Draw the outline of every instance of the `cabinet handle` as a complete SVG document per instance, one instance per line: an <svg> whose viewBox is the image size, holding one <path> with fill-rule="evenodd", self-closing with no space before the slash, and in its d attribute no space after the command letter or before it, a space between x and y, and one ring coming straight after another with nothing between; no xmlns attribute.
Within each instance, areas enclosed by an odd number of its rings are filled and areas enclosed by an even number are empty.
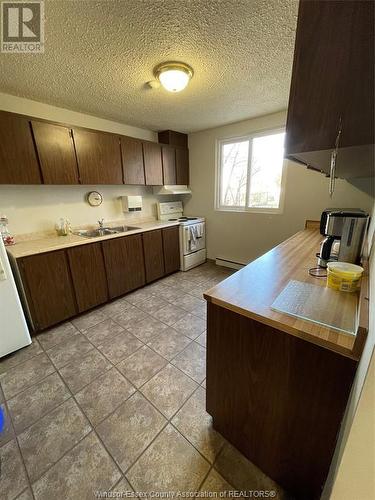
<svg viewBox="0 0 375 500"><path fill-rule="evenodd" d="M332 197L335 189L336 169L337 154L338 152L340 138L342 130L342 121L340 117L339 130L336 139L335 143L335 147L331 154L330 169L329 193L329 194L332 199Z"/></svg>

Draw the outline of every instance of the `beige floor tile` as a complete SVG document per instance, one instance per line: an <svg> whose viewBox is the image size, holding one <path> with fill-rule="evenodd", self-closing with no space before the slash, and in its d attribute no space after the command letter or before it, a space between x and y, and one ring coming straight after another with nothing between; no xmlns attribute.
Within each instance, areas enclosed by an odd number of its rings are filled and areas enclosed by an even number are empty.
<svg viewBox="0 0 375 500"><path fill-rule="evenodd" d="M198 383L202 383L206 376L206 349L200 345L195 342L192 342L172 360L172 364L173 364L193 379Z"/></svg>
<svg viewBox="0 0 375 500"><path fill-rule="evenodd" d="M157 319L165 323L170 326L174 325L176 322L186 315L186 311L172 304L169 304L152 315Z"/></svg>
<svg viewBox="0 0 375 500"><path fill-rule="evenodd" d="M87 386L75 396L78 403L83 411L89 419L91 423L95 426L113 411L136 390L114 367L96 379Z"/></svg>
<svg viewBox="0 0 375 500"><path fill-rule="evenodd" d="M184 296L178 298L174 303L174 304L188 312L191 312L196 308L200 306L205 303L205 301L189 294L185 294Z"/></svg>
<svg viewBox="0 0 375 500"><path fill-rule="evenodd" d="M202 387L205 388L206 388L206 378L201 384Z"/></svg>
<svg viewBox="0 0 375 500"><path fill-rule="evenodd" d="M143 344L139 340L126 330L122 330L124 331L109 341L99 346L98 348L112 363L116 364L129 356L140 348Z"/></svg>
<svg viewBox="0 0 375 500"><path fill-rule="evenodd" d="M186 294L195 289L197 285L197 284L193 282L186 279L180 279L177 285L176 286L178 289Z"/></svg>
<svg viewBox="0 0 375 500"><path fill-rule="evenodd" d="M0 410L2 417L2 428L0 434L0 446L2 446L9 441L14 438L14 432L9 413L7 409L5 404L3 403L4 404L0 404ZM1 473L1 468L0 471Z"/></svg>
<svg viewBox="0 0 375 500"><path fill-rule="evenodd" d="M152 290L147 287L145 287L131 293L127 294L125 298L129 303L133 305L137 305L141 303L145 300L152 297L153 295Z"/></svg>
<svg viewBox="0 0 375 500"><path fill-rule="evenodd" d="M162 368L167 364L167 361L145 345L143 347L117 365L117 369L119 370L138 388L150 379Z"/></svg>
<svg viewBox="0 0 375 500"><path fill-rule="evenodd" d="M38 382L56 370L46 355L47 354L42 353L8 370L7 372L0 375L0 381L5 398L9 399L18 393Z"/></svg>
<svg viewBox="0 0 375 500"><path fill-rule="evenodd" d="M108 491L120 479L121 474L112 459L108 454L94 433L90 433L58 462L43 476L32 486L34 494L36 500L49 500L54 499L58 500L62 499L67 500L94 500L96 491Z"/></svg>
<svg viewBox="0 0 375 500"><path fill-rule="evenodd" d="M71 398L34 424L17 437L23 458L31 481L34 481L42 475L47 469L61 458L63 454L71 448L81 439L90 432L91 427L73 399Z"/></svg>
<svg viewBox="0 0 375 500"><path fill-rule="evenodd" d="M16 500L34 500L34 498L32 494L30 489L29 488L25 490L21 495L17 496Z"/></svg>
<svg viewBox="0 0 375 500"><path fill-rule="evenodd" d="M103 321L108 318L108 316L103 308L99 308L101 309L96 309L80 316L72 320L73 325L80 331L86 330L91 327Z"/></svg>
<svg viewBox="0 0 375 500"><path fill-rule="evenodd" d="M56 327L51 329L50 329L37 335L37 338L40 343L46 350L51 348L58 344L70 339L79 332L71 322L66 322Z"/></svg>
<svg viewBox="0 0 375 500"><path fill-rule="evenodd" d="M134 487L136 491L193 491L198 490L199 486L209 469L209 465L188 441L175 430L172 426L168 425L130 470L127 474L128 479Z"/></svg>
<svg viewBox="0 0 375 500"><path fill-rule="evenodd" d="M124 476L110 491L114 494L113 498L126 498L127 496L126 494L134 491L125 477Z"/></svg>
<svg viewBox="0 0 375 500"><path fill-rule="evenodd" d="M168 329L147 343L147 345L159 354L169 360L173 358L187 346L192 340L178 333L172 328L168 328Z"/></svg>
<svg viewBox="0 0 375 500"><path fill-rule="evenodd" d="M192 339L195 339L202 333L206 330L206 321L190 313L186 313L186 315L173 325L173 328L184 335Z"/></svg>
<svg viewBox="0 0 375 500"><path fill-rule="evenodd" d="M67 365L60 370L61 375L68 386L73 393L77 392L101 374L110 369L112 366L108 360L98 351L95 349L83 356L80 362Z"/></svg>
<svg viewBox="0 0 375 500"><path fill-rule="evenodd" d="M157 296L165 300L170 303L173 303L177 299L185 293L181 291L177 288L172 286L162 286L164 287L157 291Z"/></svg>
<svg viewBox="0 0 375 500"><path fill-rule="evenodd" d="M202 453L206 459L213 463L225 441L223 437L213 429L211 416L205 410L206 403L205 398L205 389L199 388L187 401L174 417L172 421L173 425Z"/></svg>
<svg viewBox="0 0 375 500"><path fill-rule="evenodd" d="M153 338L167 330L168 330L169 326L156 319L151 316L149 316L144 319L129 327L128 330L143 342L148 342Z"/></svg>
<svg viewBox="0 0 375 500"><path fill-rule="evenodd" d="M82 359L82 356L92 350L93 346L87 339L84 335L79 334L74 336L68 341L57 345L47 351L46 351L49 357L54 364L58 369L66 365L71 363L78 362Z"/></svg>
<svg viewBox="0 0 375 500"><path fill-rule="evenodd" d="M223 493L233 491L236 489L230 485L215 469L211 469L211 470L203 484L200 490L202 492L210 492Z"/></svg>
<svg viewBox="0 0 375 500"><path fill-rule="evenodd" d="M123 297L107 304L101 308L109 317L112 317L120 314L131 307L131 304Z"/></svg>
<svg viewBox="0 0 375 500"><path fill-rule="evenodd" d="M9 355L1 358L0 363L0 374L5 372L14 367L28 360L43 352L40 346L38 341L34 338L32 343L28 346L24 347Z"/></svg>
<svg viewBox="0 0 375 500"><path fill-rule="evenodd" d="M166 420L141 394L137 392L126 401L111 415L97 426L97 431L104 444L124 472L129 468L165 425Z"/></svg>
<svg viewBox="0 0 375 500"><path fill-rule="evenodd" d="M242 491L249 490L272 490L277 492L275 498L279 500L285 499L283 490L257 467L242 455L238 450L228 443L226 443L215 464L215 467L222 476L235 488Z"/></svg>
<svg viewBox="0 0 375 500"><path fill-rule="evenodd" d="M207 339L207 334L205 330L201 335L196 338L195 341L201 345L201 346L206 347Z"/></svg>
<svg viewBox="0 0 375 500"><path fill-rule="evenodd" d="M143 301L137 304L137 307L145 312L149 314L151 314L161 309L166 306L169 302L160 297L156 296L157 295L152 295Z"/></svg>
<svg viewBox="0 0 375 500"><path fill-rule="evenodd" d="M201 304L195 308L191 311L193 315L195 315L206 321L207 319L207 305L205 300L204 304Z"/></svg>
<svg viewBox="0 0 375 500"><path fill-rule="evenodd" d="M134 306L133 306L125 310L123 313L122 313L113 317L116 322L124 328L127 329L135 323L147 317L148 314Z"/></svg>
<svg viewBox="0 0 375 500"><path fill-rule="evenodd" d="M14 499L28 486L26 475L22 461L16 441L12 440L0 448L0 461L1 465L0 484L0 497L8 500Z"/></svg>
<svg viewBox="0 0 375 500"><path fill-rule="evenodd" d="M124 331L124 330L121 326L111 319L108 319L91 327L83 332L89 341L96 346L102 345L104 343L111 340L117 335Z"/></svg>
<svg viewBox="0 0 375 500"><path fill-rule="evenodd" d="M70 393L61 379L58 374L54 372L38 383L27 389L7 402L12 418L16 432L18 433L35 422L41 417L56 407L70 397Z"/></svg>
<svg viewBox="0 0 375 500"><path fill-rule="evenodd" d="M167 418L171 418L197 387L197 384L172 365L167 365L142 387L141 391Z"/></svg>

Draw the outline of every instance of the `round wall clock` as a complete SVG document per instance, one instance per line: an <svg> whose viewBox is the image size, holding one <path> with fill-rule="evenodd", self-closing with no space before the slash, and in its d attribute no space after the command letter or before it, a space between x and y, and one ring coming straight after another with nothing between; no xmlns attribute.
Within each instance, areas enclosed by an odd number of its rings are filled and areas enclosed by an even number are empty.
<svg viewBox="0 0 375 500"><path fill-rule="evenodd" d="M101 194L99 192L95 191L90 191L92 192L87 193L86 197L87 201L91 206L95 207L99 206L103 202L103 198Z"/></svg>

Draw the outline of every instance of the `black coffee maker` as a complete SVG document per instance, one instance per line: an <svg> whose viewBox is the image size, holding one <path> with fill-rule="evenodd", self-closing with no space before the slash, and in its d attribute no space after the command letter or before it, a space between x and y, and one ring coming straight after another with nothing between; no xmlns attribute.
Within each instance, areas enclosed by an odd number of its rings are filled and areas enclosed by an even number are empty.
<svg viewBox="0 0 375 500"><path fill-rule="evenodd" d="M329 261L340 261L353 263L357 263L360 257L365 233L368 221L368 214L361 209L347 209L333 208L331 209L325 209L322 214L320 224L320 233L326 237L321 244L318 256L318 266L326 268Z"/></svg>

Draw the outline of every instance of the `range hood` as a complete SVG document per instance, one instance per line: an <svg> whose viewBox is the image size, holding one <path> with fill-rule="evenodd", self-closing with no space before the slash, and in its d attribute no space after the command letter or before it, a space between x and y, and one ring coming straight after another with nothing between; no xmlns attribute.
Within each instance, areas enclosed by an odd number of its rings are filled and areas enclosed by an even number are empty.
<svg viewBox="0 0 375 500"><path fill-rule="evenodd" d="M186 185L166 185L162 186L157 186L153 187L153 191L155 195L168 195L187 194L191 194L191 189Z"/></svg>

